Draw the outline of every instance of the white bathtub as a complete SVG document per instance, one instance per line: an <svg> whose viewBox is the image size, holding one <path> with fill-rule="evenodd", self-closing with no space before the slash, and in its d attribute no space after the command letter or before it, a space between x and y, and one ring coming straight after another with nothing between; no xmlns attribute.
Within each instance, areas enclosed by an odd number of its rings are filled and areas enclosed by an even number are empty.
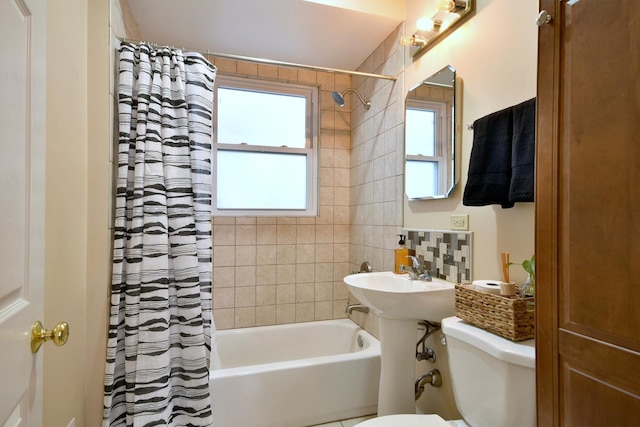
<svg viewBox="0 0 640 427"><path fill-rule="evenodd" d="M214 427L300 427L376 413L377 408L378 390L380 370L380 342L349 319L333 320L216 331L221 368L211 371L211 390L212 394ZM358 337L362 338L362 349L358 344Z"/></svg>

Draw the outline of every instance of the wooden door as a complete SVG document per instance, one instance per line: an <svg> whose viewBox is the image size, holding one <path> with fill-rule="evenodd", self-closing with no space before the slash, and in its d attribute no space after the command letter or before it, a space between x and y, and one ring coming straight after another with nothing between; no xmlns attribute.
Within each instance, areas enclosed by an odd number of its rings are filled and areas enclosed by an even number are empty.
<svg viewBox="0 0 640 427"><path fill-rule="evenodd" d="M45 0L0 0L0 176L0 426L42 426L42 353L35 355L30 351L30 332L32 324L43 317L44 246L45 102Z"/></svg>
<svg viewBox="0 0 640 427"><path fill-rule="evenodd" d="M640 426L640 0L540 0L540 9L549 11L553 17L551 22L539 28L536 198L537 398L539 426Z"/></svg>

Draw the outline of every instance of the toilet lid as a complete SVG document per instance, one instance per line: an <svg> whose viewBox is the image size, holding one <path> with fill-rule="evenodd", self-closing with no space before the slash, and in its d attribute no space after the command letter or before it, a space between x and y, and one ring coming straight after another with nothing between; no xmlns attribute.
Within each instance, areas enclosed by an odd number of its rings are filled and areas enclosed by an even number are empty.
<svg viewBox="0 0 640 427"><path fill-rule="evenodd" d="M437 415L433 414L424 415L420 414L398 414L396 415L389 415L370 419L356 425L355 427L452 427L449 423Z"/></svg>

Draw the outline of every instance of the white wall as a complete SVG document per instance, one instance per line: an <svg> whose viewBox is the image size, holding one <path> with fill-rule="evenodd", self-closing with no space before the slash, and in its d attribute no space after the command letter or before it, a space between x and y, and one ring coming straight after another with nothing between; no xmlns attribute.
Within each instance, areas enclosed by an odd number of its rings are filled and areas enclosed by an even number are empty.
<svg viewBox="0 0 640 427"><path fill-rule="evenodd" d="M404 228L449 229L449 216L453 213L469 213L470 231L474 232L473 279L501 279L500 252L510 252L512 261L518 262L530 258L534 250L534 203L519 203L512 209L502 209L499 205L483 207L468 207L462 205L462 195L466 180L472 144L473 133L466 125L486 115L529 99L536 95L537 31L535 23L539 3L535 0L477 0L476 14L452 34L421 56L414 63L406 54L405 89L410 88L448 64L453 66L463 81L461 119L463 123L462 132L461 173L460 180L450 199L404 202ZM407 0L407 31L410 33L421 13L425 12L423 0ZM511 276L518 281L523 281L526 275L521 268L515 266L511 268Z"/></svg>
<svg viewBox="0 0 640 427"><path fill-rule="evenodd" d="M111 150L111 122L112 108L109 95L110 83L110 58L109 29L110 3L105 1L87 1L88 9L87 32L88 39L87 48L87 115L88 119L87 156L87 273L85 299L87 308L86 325L87 330L85 360L86 381L85 386L85 412L86 426L99 426L102 419L104 372L106 352L106 338L108 327L108 292L111 282L111 231L109 227L112 214L111 204L112 190L110 154Z"/></svg>
<svg viewBox="0 0 640 427"><path fill-rule="evenodd" d="M86 316L85 301L87 234L87 131L87 0L63 0L47 7L47 57L46 194L45 302L44 325L51 330L59 321L67 321L70 332L68 342L63 347L45 346L43 350L43 409L44 425L65 426L74 418L77 425L84 425L84 418L86 373L84 367L86 348Z"/></svg>
<svg viewBox="0 0 640 427"><path fill-rule="evenodd" d="M43 394L44 426L67 426L72 420L75 426L96 426L101 424L107 321L107 293L110 279L109 262L108 204L111 187L109 176L109 64L108 33L109 3L84 0L62 0L49 5L47 13L47 92L46 229L45 326L50 328L60 321L68 321L70 328L69 341L61 348L44 348Z"/></svg>

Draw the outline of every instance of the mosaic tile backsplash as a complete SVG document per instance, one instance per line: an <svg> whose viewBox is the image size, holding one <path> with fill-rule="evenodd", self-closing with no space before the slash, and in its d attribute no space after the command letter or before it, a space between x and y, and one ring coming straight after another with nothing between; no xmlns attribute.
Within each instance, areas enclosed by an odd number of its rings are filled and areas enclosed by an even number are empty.
<svg viewBox="0 0 640 427"><path fill-rule="evenodd" d="M416 256L423 261L432 276L449 281L459 283L471 281L472 273L472 232L454 232L430 230L405 230L407 235L407 247L416 251Z"/></svg>

